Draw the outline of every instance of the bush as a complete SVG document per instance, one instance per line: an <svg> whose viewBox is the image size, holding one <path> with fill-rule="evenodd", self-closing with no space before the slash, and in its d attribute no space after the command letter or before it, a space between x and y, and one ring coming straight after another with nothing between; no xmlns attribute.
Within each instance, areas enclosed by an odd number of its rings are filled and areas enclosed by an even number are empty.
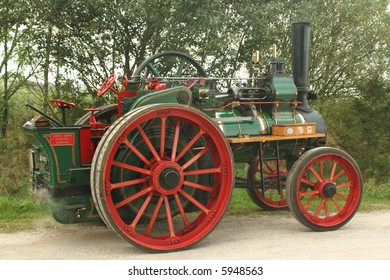
<svg viewBox="0 0 390 280"><path fill-rule="evenodd" d="M373 179L380 184L390 180L390 145L390 109L390 86L388 87L379 80L375 80L368 82L358 90L362 93L357 96L329 99L317 105L320 111L323 115L327 124L329 144L337 146L351 154L358 163L366 179Z"/></svg>
<svg viewBox="0 0 390 280"><path fill-rule="evenodd" d="M30 174L27 151L30 145L28 142L26 135L24 135L20 129L16 129L13 131L9 131L7 138L3 139L0 139L0 144L1 148L0 153L1 162L0 163L0 196L5 195L12 195L19 196L26 193L31 186L29 180L31 175Z"/></svg>

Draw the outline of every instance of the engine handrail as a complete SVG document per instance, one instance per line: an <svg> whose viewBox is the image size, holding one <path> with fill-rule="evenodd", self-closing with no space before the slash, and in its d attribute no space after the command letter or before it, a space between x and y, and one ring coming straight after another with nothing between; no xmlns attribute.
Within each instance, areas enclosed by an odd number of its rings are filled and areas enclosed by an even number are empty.
<svg viewBox="0 0 390 280"><path fill-rule="evenodd" d="M217 108L206 108L201 110L204 111L214 111L226 109L227 107L239 105L256 105L273 104L277 105L282 104L290 104L295 106L293 107L295 107L302 102L295 102L297 101L292 102L276 101L259 101L247 102L233 101L235 102L231 102L221 107Z"/></svg>

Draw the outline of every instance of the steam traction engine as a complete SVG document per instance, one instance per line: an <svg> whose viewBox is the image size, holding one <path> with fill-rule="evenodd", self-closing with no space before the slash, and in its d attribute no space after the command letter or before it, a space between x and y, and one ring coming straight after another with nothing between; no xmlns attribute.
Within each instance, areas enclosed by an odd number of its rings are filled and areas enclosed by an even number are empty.
<svg viewBox="0 0 390 280"><path fill-rule="evenodd" d="M334 230L346 224L354 215L361 201L363 186L362 176L356 163L346 152L325 146L326 128L322 116L310 107L307 100L313 95L308 85L308 63L310 28L309 23L295 23L293 27L293 77L285 73L283 61L273 58L268 73L253 77L244 84L235 84L222 93L217 90L217 78L209 78L203 68L191 57L181 52L171 51L157 54L147 59L139 66L130 80L122 78L122 91L114 90L116 75L109 75L98 91L98 97L110 90L116 94L119 103L91 109L73 125L66 127L64 116L62 123L31 106L41 114L23 126L40 142L30 149L33 185L36 192L46 190L50 195L53 217L61 223L74 223L101 219L120 236L132 244L149 250L166 251L182 249L199 241L212 231L220 220L228 204L233 187L245 187L251 199L260 207L270 210L288 208L300 223L316 231ZM246 163L244 178L236 178L234 163ZM53 100L65 115L65 110L76 105L59 100Z"/></svg>

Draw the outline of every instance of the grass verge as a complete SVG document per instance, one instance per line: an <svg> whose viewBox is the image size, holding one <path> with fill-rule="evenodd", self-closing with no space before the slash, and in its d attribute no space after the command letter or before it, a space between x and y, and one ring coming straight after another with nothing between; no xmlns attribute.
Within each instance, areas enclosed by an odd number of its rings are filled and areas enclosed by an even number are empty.
<svg viewBox="0 0 390 280"><path fill-rule="evenodd" d="M44 206L37 201L33 196L29 197L29 196L22 198L13 197L5 196L0 196L0 232L6 232L18 230L22 230L34 228L35 221L47 215L47 211Z"/></svg>

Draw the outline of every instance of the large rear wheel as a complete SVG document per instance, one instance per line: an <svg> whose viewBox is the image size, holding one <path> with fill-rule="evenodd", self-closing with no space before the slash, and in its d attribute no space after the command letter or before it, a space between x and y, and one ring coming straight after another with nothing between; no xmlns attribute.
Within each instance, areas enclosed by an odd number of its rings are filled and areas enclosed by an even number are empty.
<svg viewBox="0 0 390 280"><path fill-rule="evenodd" d="M117 121L105 134L97 149L92 166L91 177L92 196L102 218L118 235L134 245L151 250L164 251L178 250L189 246L199 241L212 231L221 218L229 202L234 182L234 172L232 152L224 136L209 118L198 110L179 105L167 104L157 104L143 107L127 114Z"/></svg>
<svg viewBox="0 0 390 280"><path fill-rule="evenodd" d="M338 229L347 223L355 214L361 202L363 190L363 182L361 173L358 166L352 157L345 152L335 148L327 147L320 147L308 151L301 156L294 164L290 170L286 184L288 205L292 213L299 222L311 229L317 231L325 231Z"/></svg>

